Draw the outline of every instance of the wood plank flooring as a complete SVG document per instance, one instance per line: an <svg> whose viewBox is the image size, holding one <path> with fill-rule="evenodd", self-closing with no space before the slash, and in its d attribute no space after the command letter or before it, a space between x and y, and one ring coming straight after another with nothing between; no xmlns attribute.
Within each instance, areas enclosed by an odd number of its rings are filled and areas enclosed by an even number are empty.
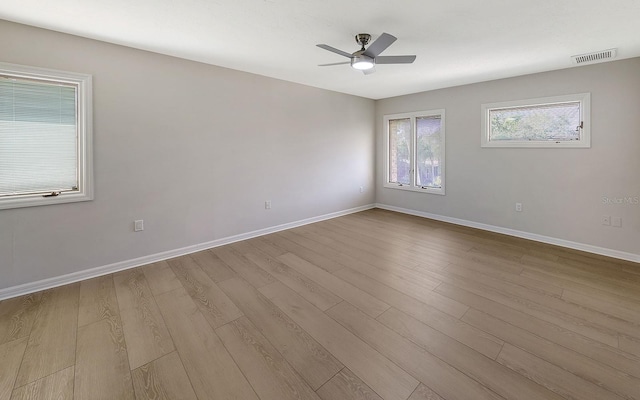
<svg viewBox="0 0 640 400"><path fill-rule="evenodd" d="M0 399L60 399L423 400L575 400L640 400L640 264L633 263L378 209L374 209L244 241L0 302Z"/></svg>

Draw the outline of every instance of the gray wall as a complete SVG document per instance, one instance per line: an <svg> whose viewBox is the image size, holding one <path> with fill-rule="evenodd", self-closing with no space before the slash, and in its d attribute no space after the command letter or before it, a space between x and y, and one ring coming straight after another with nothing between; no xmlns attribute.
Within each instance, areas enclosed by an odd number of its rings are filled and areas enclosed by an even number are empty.
<svg viewBox="0 0 640 400"><path fill-rule="evenodd" d="M6 210L0 210L0 289L120 262L370 204L378 203L557 238L636 254L640 253L640 205L605 204L602 199L640 196L640 72L640 58L445 89L377 101L359 98L12 23L0 20L0 60L6 62L87 73L94 76L94 156L96 200L89 202ZM584 92L592 92L592 149L480 149L480 103L549 96ZM382 187L383 114L446 108L447 146L447 196L409 193ZM600 222L602 215L622 216L623 228L603 227ZM145 232L132 233L133 219L145 219ZM524 212L514 212L514 202L523 202ZM264 210L264 200L272 200L273 210Z"/></svg>
<svg viewBox="0 0 640 400"><path fill-rule="evenodd" d="M240 234L373 203L375 139L374 101L207 65L7 22L0 20L0 60L5 62L93 74L94 87L94 139L95 201L89 202L6 210L0 210L0 289ZM145 232L133 233L133 219L145 219ZM264 210L264 200L272 200L272 210Z"/></svg>
<svg viewBox="0 0 640 400"><path fill-rule="evenodd" d="M602 198L640 197L640 58L631 59L463 86L376 101L377 147L376 201L382 204L516 230L640 255L640 204L606 204ZM591 92L592 148L586 149L506 149L480 147L481 104L485 103L578 93ZM383 115L388 114L446 108L446 196L406 192L382 187L384 177L383 154ZM603 226L600 219L605 215L622 217L622 228ZM515 202L523 202L523 213L515 212Z"/></svg>

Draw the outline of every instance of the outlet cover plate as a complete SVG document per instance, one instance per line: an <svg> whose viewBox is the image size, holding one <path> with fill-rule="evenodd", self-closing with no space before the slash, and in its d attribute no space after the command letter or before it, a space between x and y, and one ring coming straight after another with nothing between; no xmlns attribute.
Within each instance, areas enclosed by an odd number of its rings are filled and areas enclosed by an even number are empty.
<svg viewBox="0 0 640 400"><path fill-rule="evenodd" d="M145 230L144 229L144 227L143 220L135 220L134 223L134 231L136 232Z"/></svg>

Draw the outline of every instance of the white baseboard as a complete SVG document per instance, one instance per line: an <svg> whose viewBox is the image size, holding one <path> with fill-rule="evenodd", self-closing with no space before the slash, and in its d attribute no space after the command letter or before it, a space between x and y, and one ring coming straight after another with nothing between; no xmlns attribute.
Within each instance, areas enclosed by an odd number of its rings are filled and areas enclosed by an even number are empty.
<svg viewBox="0 0 640 400"><path fill-rule="evenodd" d="M120 271L192 253L264 235L350 214L374 208L374 204L367 205L305 219L228 237L194 245L145 256L76 272L20 285L0 289L0 300L19 296L68 284Z"/></svg>
<svg viewBox="0 0 640 400"><path fill-rule="evenodd" d="M640 254L636 254L595 246L527 232L496 226L455 218L408 209L377 203L376 208L383 209L426 218L484 230L508 235L563 247L587 252L624 260L640 263Z"/></svg>

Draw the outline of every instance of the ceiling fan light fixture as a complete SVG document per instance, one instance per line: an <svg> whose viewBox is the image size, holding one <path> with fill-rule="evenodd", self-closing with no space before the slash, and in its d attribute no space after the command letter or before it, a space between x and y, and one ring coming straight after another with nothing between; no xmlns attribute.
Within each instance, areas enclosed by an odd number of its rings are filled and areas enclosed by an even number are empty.
<svg viewBox="0 0 640 400"><path fill-rule="evenodd" d="M374 59L363 55L358 55L360 56L353 56L351 59L351 64L352 68L359 70L367 70L373 68L375 65Z"/></svg>

